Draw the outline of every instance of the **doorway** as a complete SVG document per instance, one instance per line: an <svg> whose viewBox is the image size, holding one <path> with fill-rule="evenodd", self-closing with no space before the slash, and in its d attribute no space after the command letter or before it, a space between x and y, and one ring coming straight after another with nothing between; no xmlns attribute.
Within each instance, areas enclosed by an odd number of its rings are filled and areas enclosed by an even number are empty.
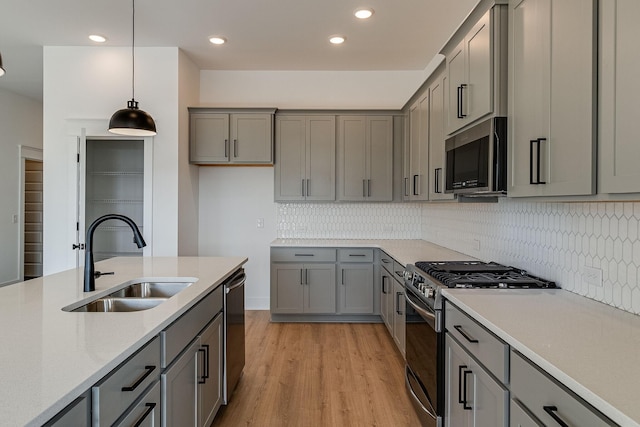
<svg viewBox="0 0 640 427"><path fill-rule="evenodd" d="M42 276L43 268L43 163L40 161L25 159L24 190L24 215L23 219L24 241L24 281Z"/></svg>

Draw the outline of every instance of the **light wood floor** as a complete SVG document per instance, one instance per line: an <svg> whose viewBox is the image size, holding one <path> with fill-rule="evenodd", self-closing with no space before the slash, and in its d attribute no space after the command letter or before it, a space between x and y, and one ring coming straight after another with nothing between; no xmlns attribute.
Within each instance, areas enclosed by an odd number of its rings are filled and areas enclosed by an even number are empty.
<svg viewBox="0 0 640 427"><path fill-rule="evenodd" d="M323 426L420 426L404 387L404 362L383 324L270 323L268 311L246 311L246 364L243 375L228 407L222 406L212 426L308 427Z"/></svg>

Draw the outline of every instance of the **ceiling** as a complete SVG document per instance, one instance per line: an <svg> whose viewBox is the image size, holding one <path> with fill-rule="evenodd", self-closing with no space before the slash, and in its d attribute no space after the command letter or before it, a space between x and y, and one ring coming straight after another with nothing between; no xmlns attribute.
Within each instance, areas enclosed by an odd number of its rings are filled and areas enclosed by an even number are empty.
<svg viewBox="0 0 640 427"><path fill-rule="evenodd" d="M153 0L136 0L136 46L155 47L180 47L202 70L423 70L478 1L471 0ZM100 46L131 46L131 0L0 0L0 50L7 73L0 80L0 88L38 99L42 99L42 46L88 46L96 44L87 39L89 34L102 34L109 40ZM352 16L356 8L366 6L376 11L371 19L363 21ZM329 36L336 34L347 36L344 45L335 46L328 43ZM212 45L207 38L212 35L221 35L229 41L223 46Z"/></svg>

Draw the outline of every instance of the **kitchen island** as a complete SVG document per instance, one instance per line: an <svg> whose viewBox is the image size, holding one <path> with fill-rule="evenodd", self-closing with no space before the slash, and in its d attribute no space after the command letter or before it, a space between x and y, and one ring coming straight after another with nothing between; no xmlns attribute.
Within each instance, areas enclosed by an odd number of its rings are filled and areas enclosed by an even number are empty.
<svg viewBox="0 0 640 427"><path fill-rule="evenodd" d="M96 279L96 291L87 293L83 292L83 269L75 269L0 288L0 321L2 332L0 336L0 376L3 386L0 390L0 424L15 426L38 426L46 422L133 354L217 287L248 260L242 257L150 257L146 258L116 258L96 263L96 270L115 273ZM63 307L74 306L109 294L111 290L128 281L160 278L188 279L192 284L158 306L144 311L108 313L62 311Z"/></svg>

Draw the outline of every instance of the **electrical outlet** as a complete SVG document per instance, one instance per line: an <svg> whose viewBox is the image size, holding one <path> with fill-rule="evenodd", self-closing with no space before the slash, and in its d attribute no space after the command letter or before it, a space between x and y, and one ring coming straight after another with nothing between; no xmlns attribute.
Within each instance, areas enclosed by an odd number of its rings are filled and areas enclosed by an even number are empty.
<svg viewBox="0 0 640 427"><path fill-rule="evenodd" d="M258 218L257 221L257 228L264 228L264 218Z"/></svg>
<svg viewBox="0 0 640 427"><path fill-rule="evenodd" d="M480 251L480 240L478 239L473 239L472 242L472 248L476 251Z"/></svg>
<svg viewBox="0 0 640 427"><path fill-rule="evenodd" d="M16 215L14 214L12 218L12 222L15 224L19 223L18 222L18 215Z"/></svg>
<svg viewBox="0 0 640 427"><path fill-rule="evenodd" d="M582 277L585 283L595 286L599 287L603 287L603 274L602 269L588 266L584 266L582 270Z"/></svg>

